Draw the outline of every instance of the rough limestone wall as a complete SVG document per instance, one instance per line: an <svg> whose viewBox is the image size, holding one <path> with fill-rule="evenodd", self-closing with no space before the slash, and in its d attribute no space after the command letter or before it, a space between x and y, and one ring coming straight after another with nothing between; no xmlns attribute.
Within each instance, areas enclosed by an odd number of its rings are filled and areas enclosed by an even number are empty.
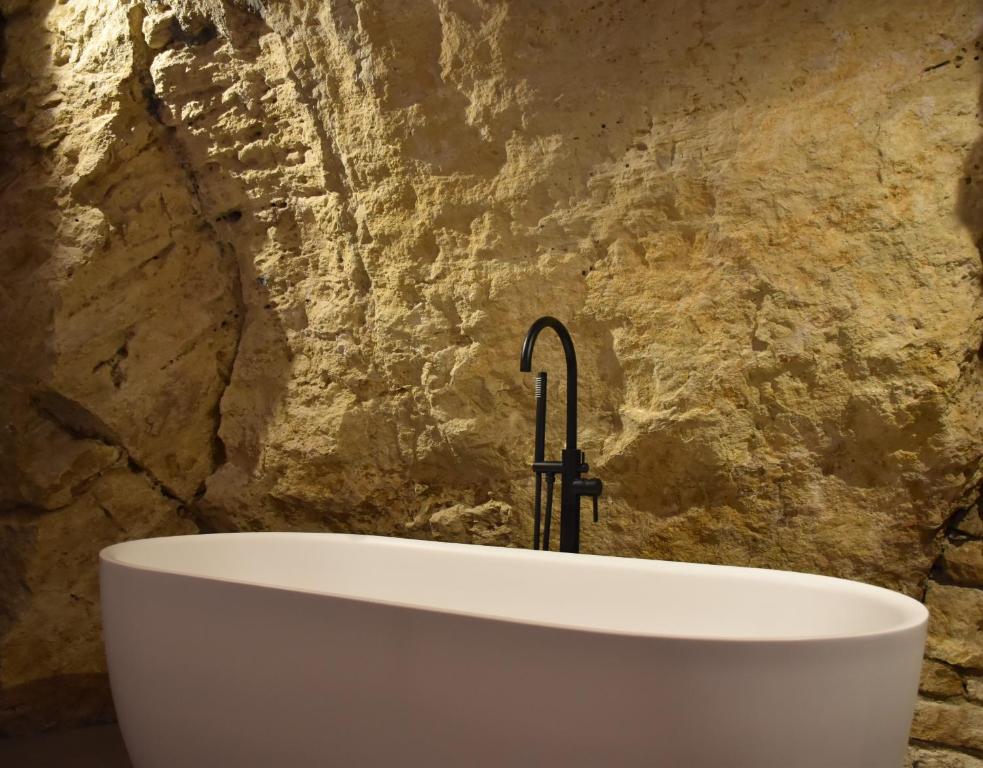
<svg viewBox="0 0 983 768"><path fill-rule="evenodd" d="M983 766L983 570L977 502L983 435L981 267L976 243L983 235L978 2L968 0L793 2L373 0L249 0L0 0L0 244L0 734L101 719L108 709L97 617L96 552L115 539L196 531L274 529L351 531L527 546L531 536L532 379L516 370L521 337L535 316L554 313L570 325L580 357L582 441L594 472L605 480L601 524L583 526L588 552L796 569L859 579L927 597L934 614L912 761L923 767ZM558 344L543 337L535 364L552 371L552 404L562 403Z"/></svg>

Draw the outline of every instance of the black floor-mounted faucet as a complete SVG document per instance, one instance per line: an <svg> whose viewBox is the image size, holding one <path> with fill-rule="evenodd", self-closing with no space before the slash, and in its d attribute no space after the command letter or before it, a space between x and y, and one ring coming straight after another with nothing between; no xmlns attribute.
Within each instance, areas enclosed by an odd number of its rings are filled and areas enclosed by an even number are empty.
<svg viewBox="0 0 983 768"><path fill-rule="evenodd" d="M580 552L580 499L584 496L592 497L594 521L598 521L598 498L602 491L601 479L580 477L589 470L584 454L577 446L577 363L573 342L565 326L556 318L545 316L535 321L530 328L523 343L520 361L520 372L531 372L533 350L538 335L546 327L552 328L559 337L565 353L567 384L566 411L566 447L562 452L560 462L545 460L546 385L547 379L545 371L538 373L536 383L536 428L533 470L536 476L533 548L540 549L541 485L544 474L547 482L546 513L542 548L549 549L553 487L556 474L561 474L560 529L560 550L566 552Z"/></svg>

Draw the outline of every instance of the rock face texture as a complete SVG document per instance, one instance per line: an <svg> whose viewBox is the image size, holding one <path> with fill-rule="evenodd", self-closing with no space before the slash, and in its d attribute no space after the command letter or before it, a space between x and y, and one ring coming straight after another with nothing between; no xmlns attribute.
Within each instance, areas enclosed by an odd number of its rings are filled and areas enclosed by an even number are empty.
<svg viewBox="0 0 983 768"><path fill-rule="evenodd" d="M550 313L568 322L580 355L582 444L605 487L600 525L584 524L588 552L794 569L865 580L926 598L934 614L913 766L983 765L982 702L971 694L983 672L983 571L977 502L983 439L983 297L978 243L983 235L983 142L979 108L981 7L971 0L804 2L579 1L304 0L0 0L0 587L0 734L111 717L98 629L96 555L101 546L125 538L204 531L278 529L348 531L527 546L531 538L532 377L518 373L518 347L531 320ZM551 372L551 403L563 402L559 345L544 335L535 364Z"/></svg>

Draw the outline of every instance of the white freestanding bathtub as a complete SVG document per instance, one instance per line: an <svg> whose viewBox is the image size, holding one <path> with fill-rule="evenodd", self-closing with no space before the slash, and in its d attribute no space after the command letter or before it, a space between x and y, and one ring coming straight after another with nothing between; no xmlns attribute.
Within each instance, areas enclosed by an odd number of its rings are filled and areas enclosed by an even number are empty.
<svg viewBox="0 0 983 768"><path fill-rule="evenodd" d="M113 694L125 740L136 768L270 768L392 766L443 768L542 766L681 768L900 768L916 695L927 614L920 602L860 583L794 573L330 534L247 533L151 539L109 546L101 554L102 608Z"/></svg>

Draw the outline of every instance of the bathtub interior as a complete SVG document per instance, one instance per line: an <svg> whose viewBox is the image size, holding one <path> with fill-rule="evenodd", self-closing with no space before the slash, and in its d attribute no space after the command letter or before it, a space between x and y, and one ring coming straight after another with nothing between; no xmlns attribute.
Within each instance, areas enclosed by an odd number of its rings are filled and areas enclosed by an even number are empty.
<svg viewBox="0 0 983 768"><path fill-rule="evenodd" d="M923 625L928 613L918 601L878 587L827 577L777 571L426 542L344 534L258 533L174 537L127 542L103 550L104 561L129 567L462 614L596 631L695 639L742 641L783 641L858 637L902 631Z"/></svg>

